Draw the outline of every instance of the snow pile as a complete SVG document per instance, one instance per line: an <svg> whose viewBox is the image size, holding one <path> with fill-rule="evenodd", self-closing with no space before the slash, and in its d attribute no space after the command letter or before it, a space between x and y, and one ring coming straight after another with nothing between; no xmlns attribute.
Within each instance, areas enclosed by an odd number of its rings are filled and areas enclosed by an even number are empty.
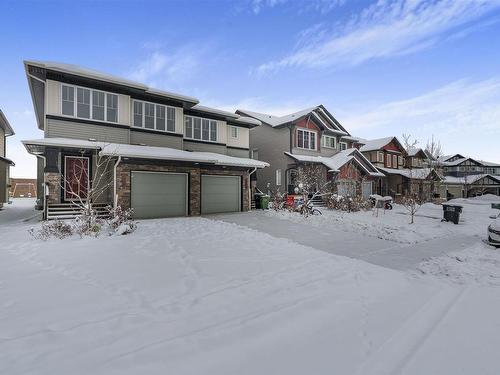
<svg viewBox="0 0 500 375"><path fill-rule="evenodd" d="M486 244L481 243L458 252L453 252L442 257L434 257L420 264L417 268L419 274L428 276L429 275L455 283L462 284L468 284L472 283L482 285L487 285L500 286L500 251Z"/></svg>

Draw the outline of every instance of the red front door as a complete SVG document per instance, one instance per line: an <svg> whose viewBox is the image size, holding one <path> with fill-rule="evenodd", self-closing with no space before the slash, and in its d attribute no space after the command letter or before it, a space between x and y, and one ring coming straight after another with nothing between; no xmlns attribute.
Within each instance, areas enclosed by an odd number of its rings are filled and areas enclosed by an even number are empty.
<svg viewBox="0 0 500 375"><path fill-rule="evenodd" d="M87 197L89 185L89 159L86 157L79 157L67 156L65 159L65 179L64 183L65 191L65 200L73 200L86 199Z"/></svg>

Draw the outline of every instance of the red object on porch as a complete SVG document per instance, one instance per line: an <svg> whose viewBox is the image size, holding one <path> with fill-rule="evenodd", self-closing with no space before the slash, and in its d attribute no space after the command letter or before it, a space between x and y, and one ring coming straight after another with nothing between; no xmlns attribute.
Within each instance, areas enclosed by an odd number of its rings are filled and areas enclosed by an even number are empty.
<svg viewBox="0 0 500 375"><path fill-rule="evenodd" d="M64 182L65 190L65 200L86 199L89 186L89 159L86 157L77 157L67 156L65 159L65 184Z"/></svg>
<svg viewBox="0 0 500 375"><path fill-rule="evenodd" d="M290 207L294 207L294 196L292 195L287 195L286 202L287 207L292 208Z"/></svg>

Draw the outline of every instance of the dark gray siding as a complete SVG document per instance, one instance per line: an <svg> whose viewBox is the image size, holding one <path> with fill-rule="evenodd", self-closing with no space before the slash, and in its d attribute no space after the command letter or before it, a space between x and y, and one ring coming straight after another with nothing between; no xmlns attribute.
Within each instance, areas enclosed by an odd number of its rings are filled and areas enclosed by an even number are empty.
<svg viewBox="0 0 500 375"><path fill-rule="evenodd" d="M90 138L94 138L100 141L114 143L129 143L129 129L125 128L110 127L77 122L52 119L47 119L45 134L46 137L57 137L83 139L87 140Z"/></svg>
<svg viewBox="0 0 500 375"><path fill-rule="evenodd" d="M130 135L130 144L143 144L148 146L165 147L173 148L178 149L182 149L182 137L178 137L170 135L158 133L150 133L135 131L131 128Z"/></svg>
<svg viewBox="0 0 500 375"><path fill-rule="evenodd" d="M226 147L227 146L223 145L204 143L192 142L188 140L184 140L184 142L183 149L186 150L191 151L210 152L222 154L226 154Z"/></svg>
<svg viewBox="0 0 500 375"><path fill-rule="evenodd" d="M293 161L283 153L290 151L290 128L282 128L278 129L270 127L269 125L264 124L250 130L250 150L258 149L258 159L269 163L270 167L258 170L256 173L257 179L257 187L262 191L267 193L268 189L266 184L270 183L269 187L272 193L277 190L276 181L276 170L280 168L282 176L282 185L278 188L282 192L287 191L286 182L286 170Z"/></svg>
<svg viewBox="0 0 500 375"><path fill-rule="evenodd" d="M236 157L245 158L249 158L249 150L237 149L227 147L227 155Z"/></svg>

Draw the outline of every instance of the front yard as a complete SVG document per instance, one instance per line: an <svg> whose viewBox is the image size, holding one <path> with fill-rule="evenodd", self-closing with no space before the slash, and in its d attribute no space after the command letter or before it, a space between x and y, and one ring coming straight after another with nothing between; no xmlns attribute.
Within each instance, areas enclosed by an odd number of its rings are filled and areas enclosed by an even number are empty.
<svg viewBox="0 0 500 375"><path fill-rule="evenodd" d="M457 226L439 221L442 207L423 207L413 227L406 224L408 218L397 209L375 218L371 213L342 214L331 212L305 220L295 215L259 212L206 217L140 221L137 231L127 236L41 241L32 240L26 231L35 224L23 222L20 214L12 215L13 220L5 220L8 208L0 214L0 333L0 373L73 374L306 374L473 373L496 374L500 364L496 349L500 346L499 300L500 254L482 242L489 212L485 204L465 202L464 222ZM422 259L411 254L439 243L441 247L436 253L446 256ZM394 250L403 258L406 253L412 262L398 262ZM325 231L325 236L310 236Z"/></svg>

